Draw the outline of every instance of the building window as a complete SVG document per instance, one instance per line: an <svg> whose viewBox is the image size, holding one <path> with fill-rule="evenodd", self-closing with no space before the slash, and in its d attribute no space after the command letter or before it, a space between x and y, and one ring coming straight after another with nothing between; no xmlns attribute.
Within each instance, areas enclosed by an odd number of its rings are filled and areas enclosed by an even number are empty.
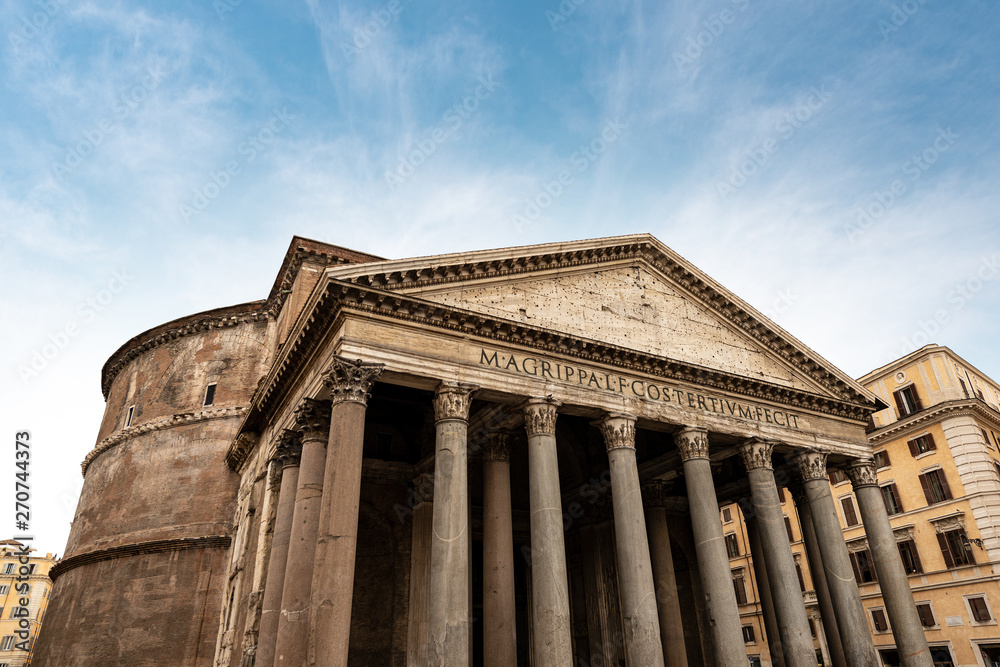
<svg viewBox="0 0 1000 667"><path fill-rule="evenodd" d="M214 404L214 399L217 385L214 383L207 385L203 406L210 406Z"/></svg>
<svg viewBox="0 0 1000 667"><path fill-rule="evenodd" d="M777 492L780 503L785 503L786 501L785 489L781 486L777 486Z"/></svg>
<svg viewBox="0 0 1000 667"><path fill-rule="evenodd" d="M987 447L992 449L993 445L991 441L988 433L985 428L981 427L981 431L986 445Z"/></svg>
<svg viewBox="0 0 1000 667"><path fill-rule="evenodd" d="M743 625L742 628L743 638L745 643L756 643L755 632L753 625Z"/></svg>
<svg viewBox="0 0 1000 667"><path fill-rule="evenodd" d="M736 534L732 533L728 533L725 537L727 551L729 559L736 558L740 555Z"/></svg>
<svg viewBox="0 0 1000 667"><path fill-rule="evenodd" d="M7 563L4 567L3 574L10 574L14 573L15 565L14 563Z"/></svg>
<svg viewBox="0 0 1000 667"><path fill-rule="evenodd" d="M16 605L12 607L11 607L8 618L15 618L15 614L22 608Z"/></svg>
<svg viewBox="0 0 1000 667"><path fill-rule="evenodd" d="M723 522L728 523L732 522L732 513L730 507L725 507L727 508L723 508L722 513Z"/></svg>
<svg viewBox="0 0 1000 667"><path fill-rule="evenodd" d="M836 485L844 482L848 479L846 475L842 470L836 469L832 469L828 471L828 476L832 484Z"/></svg>
<svg viewBox="0 0 1000 667"><path fill-rule="evenodd" d="M881 450L874 453L874 463L876 468L879 469L884 468L890 466L890 461L889 456L886 450Z"/></svg>
<svg viewBox="0 0 1000 667"><path fill-rule="evenodd" d="M906 574L913 574L922 573L922 567L914 541L911 539L897 542L897 545Z"/></svg>
<svg viewBox="0 0 1000 667"><path fill-rule="evenodd" d="M795 541L794 538L791 522L789 517L784 515L784 521L788 538L790 543Z"/></svg>
<svg viewBox="0 0 1000 667"><path fill-rule="evenodd" d="M863 549L849 554L857 584L873 583L877 581L872 559L869 549Z"/></svg>
<svg viewBox="0 0 1000 667"><path fill-rule="evenodd" d="M798 580L800 587L801 592L805 592L806 588L800 562L795 562L795 566Z"/></svg>
<svg viewBox="0 0 1000 667"><path fill-rule="evenodd" d="M870 610L873 623L874 632L879 633L883 633L888 631L888 624L884 609L874 609Z"/></svg>
<svg viewBox="0 0 1000 667"><path fill-rule="evenodd" d="M0 595L6 595L9 591L9 585L0 585Z"/></svg>
<svg viewBox="0 0 1000 667"><path fill-rule="evenodd" d="M13 649L14 642L15 638L14 635L5 635L0 642L0 650L9 651Z"/></svg>
<svg viewBox="0 0 1000 667"><path fill-rule="evenodd" d="M890 483L881 487L882 494L888 516L900 513L903 511L895 483Z"/></svg>
<svg viewBox="0 0 1000 667"><path fill-rule="evenodd" d="M989 623L993 621L991 614L984 596L966 598L972 620L978 623Z"/></svg>
<svg viewBox="0 0 1000 667"><path fill-rule="evenodd" d="M915 457L919 455L927 452L936 450L936 445L932 436L928 433L911 440L908 443L911 455Z"/></svg>
<svg viewBox="0 0 1000 667"><path fill-rule="evenodd" d="M965 381L960 378L959 379L959 380L964 396L966 399L970 398L969 392L966 384Z"/></svg>
<svg viewBox="0 0 1000 667"><path fill-rule="evenodd" d="M747 604L747 596L744 577L741 574L733 577L733 583L737 601L739 605Z"/></svg>
<svg viewBox="0 0 1000 667"><path fill-rule="evenodd" d="M936 621L930 603L919 603L916 605L921 624L924 627L932 627L936 626Z"/></svg>
<svg viewBox="0 0 1000 667"><path fill-rule="evenodd" d="M128 408L125 421L123 428L129 428L131 425L134 413L134 405Z"/></svg>
<svg viewBox="0 0 1000 667"><path fill-rule="evenodd" d="M951 499L953 497L942 469L935 469L919 476L920 482L928 505L932 505L938 503Z"/></svg>
<svg viewBox="0 0 1000 667"><path fill-rule="evenodd" d="M968 542L965 532L962 528L942 533L938 533L937 537L947 568L966 565L975 564L975 558L971 546Z"/></svg>
<svg viewBox="0 0 1000 667"><path fill-rule="evenodd" d="M749 667L762 667L761 657L757 655L753 655L749 657ZM1 664L0 667L4 667Z"/></svg>
<svg viewBox="0 0 1000 667"><path fill-rule="evenodd" d="M853 499L851 496L846 496L840 499L846 526L850 527L858 525L859 523L855 509Z"/></svg>
<svg viewBox="0 0 1000 667"><path fill-rule="evenodd" d="M894 397L900 418L906 416L916 413L922 408L917 394L913 385L910 385L894 392Z"/></svg>

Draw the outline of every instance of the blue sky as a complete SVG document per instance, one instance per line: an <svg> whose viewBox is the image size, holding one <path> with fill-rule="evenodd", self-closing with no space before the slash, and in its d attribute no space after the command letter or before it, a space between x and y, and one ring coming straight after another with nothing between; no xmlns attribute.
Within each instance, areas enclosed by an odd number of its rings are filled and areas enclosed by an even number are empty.
<svg viewBox="0 0 1000 667"><path fill-rule="evenodd" d="M1000 152L1000 4L985 2L768 2L753 0L651 3L595 0L459 3L226 0L164 3L1 0L0 21L0 273L6 282L2 437L28 427L34 438L35 547L62 553L80 486L79 462L93 446L103 409L99 378L102 363L125 339L174 317L265 297L293 233L392 258L642 232L653 234L856 378L930 340L948 345L993 378L1000 378L995 346L1000 289Z"/></svg>

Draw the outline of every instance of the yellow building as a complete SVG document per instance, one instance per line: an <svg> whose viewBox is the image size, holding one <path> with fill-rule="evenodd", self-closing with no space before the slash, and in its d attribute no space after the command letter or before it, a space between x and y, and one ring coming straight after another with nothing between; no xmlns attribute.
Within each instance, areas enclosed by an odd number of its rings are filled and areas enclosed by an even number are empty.
<svg viewBox="0 0 1000 667"><path fill-rule="evenodd" d="M1000 386L946 347L930 344L859 379L859 383L879 396L887 406L873 415L868 437L874 448L878 480L921 621L936 667L963 666L1000 667L1000 567L1000 419ZM882 664L889 667L900 664L851 482L845 472L830 469L830 482L867 617ZM758 572L754 570L749 536L738 505L732 503L721 510L737 596L740 601L747 651L752 664L772 665L764 627L766 600L762 605ZM786 492L782 504L821 664L835 664L822 623L796 507Z"/></svg>
<svg viewBox="0 0 1000 667"><path fill-rule="evenodd" d="M14 540L0 541L0 667L23 667L30 664L31 650L48 604L52 583L48 572L56 560L54 554L47 554L43 557L30 555L31 549Z"/></svg>

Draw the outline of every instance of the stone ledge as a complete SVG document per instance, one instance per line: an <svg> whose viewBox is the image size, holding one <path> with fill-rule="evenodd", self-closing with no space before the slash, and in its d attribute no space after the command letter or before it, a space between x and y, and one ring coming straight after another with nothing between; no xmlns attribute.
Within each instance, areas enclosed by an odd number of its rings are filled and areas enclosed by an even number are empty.
<svg viewBox="0 0 1000 667"><path fill-rule="evenodd" d="M216 535L194 538L183 538L153 541L119 546L72 556L64 559L54 565L49 572L49 576L53 581L63 573L81 566L126 557L203 548L213 548L228 549L232 539L226 535Z"/></svg>

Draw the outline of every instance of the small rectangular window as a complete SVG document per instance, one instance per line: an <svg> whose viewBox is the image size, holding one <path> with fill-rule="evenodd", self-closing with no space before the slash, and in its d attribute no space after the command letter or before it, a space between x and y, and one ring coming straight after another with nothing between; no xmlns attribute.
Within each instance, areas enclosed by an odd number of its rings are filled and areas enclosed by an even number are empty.
<svg viewBox="0 0 1000 667"><path fill-rule="evenodd" d="M911 455L915 457L919 455L927 452L936 450L936 445L932 436L928 433L908 441L908 445Z"/></svg>
<svg viewBox="0 0 1000 667"><path fill-rule="evenodd" d="M923 627L933 627L937 624L930 604L928 603L919 603L917 606L918 616Z"/></svg>
<svg viewBox="0 0 1000 667"><path fill-rule="evenodd" d="M884 610L880 609L873 609L871 612L875 632L884 632L888 631L888 625Z"/></svg>
<svg viewBox="0 0 1000 667"><path fill-rule="evenodd" d="M942 469L935 469L919 476L921 486L928 504L931 505L953 498L951 491Z"/></svg>
<svg viewBox="0 0 1000 667"><path fill-rule="evenodd" d="M869 550L865 549L860 551L849 553L850 558L855 577L858 584L873 583L877 580L870 552Z"/></svg>
<svg viewBox="0 0 1000 667"><path fill-rule="evenodd" d="M0 650L8 651L13 649L14 641L15 638L14 635L5 635L0 642Z"/></svg>
<svg viewBox="0 0 1000 667"><path fill-rule="evenodd" d="M0 595L6 595L9 591L9 585L0 585Z"/></svg>
<svg viewBox="0 0 1000 667"><path fill-rule="evenodd" d="M973 598L967 598L972 615L973 620L977 622L983 623L991 621L992 618L984 597L975 597Z"/></svg>
<svg viewBox="0 0 1000 667"><path fill-rule="evenodd" d="M210 406L214 404L215 393L217 385L214 383L207 386L204 401L203 406Z"/></svg>
<svg viewBox="0 0 1000 667"><path fill-rule="evenodd" d="M790 543L794 541L794 537L791 523L790 519L787 515L783 517L787 534Z"/></svg>
<svg viewBox="0 0 1000 667"><path fill-rule="evenodd" d="M880 487L888 516L903 512L903 510L895 484L891 483Z"/></svg>
<svg viewBox="0 0 1000 667"><path fill-rule="evenodd" d="M847 481L847 477L845 473L838 469L830 469L828 473L829 478L832 484L836 485L841 483Z"/></svg>
<svg viewBox="0 0 1000 667"><path fill-rule="evenodd" d="M135 406L133 405L128 408L124 426L124 428L129 428L132 422L134 411Z"/></svg>
<svg viewBox="0 0 1000 667"><path fill-rule="evenodd" d="M7 563L4 567L3 574L11 574L14 572L15 568L15 564L13 563Z"/></svg>
<svg viewBox="0 0 1000 667"><path fill-rule="evenodd" d="M890 466L890 461L889 456L886 450L882 450L874 453L874 464L877 469L888 467Z"/></svg>
<svg viewBox="0 0 1000 667"><path fill-rule="evenodd" d="M751 625L742 625L743 638L745 643L755 643L756 640L754 627Z"/></svg>
<svg viewBox="0 0 1000 667"><path fill-rule="evenodd" d="M801 592L805 592L806 588L802 571L800 563L796 562L795 565L798 580L800 587Z"/></svg>
<svg viewBox="0 0 1000 667"><path fill-rule="evenodd" d="M737 603L741 605L747 604L747 597L744 578L741 576L737 576L733 578L734 590L736 595Z"/></svg>
<svg viewBox="0 0 1000 667"><path fill-rule="evenodd" d="M848 496L841 499L841 503L845 521L845 526L850 527L855 526L859 524L852 497Z"/></svg>
<svg viewBox="0 0 1000 667"><path fill-rule="evenodd" d="M739 557L740 553L736 536L733 532L725 536L725 540L727 549L728 557L731 559Z"/></svg>
<svg viewBox="0 0 1000 667"><path fill-rule="evenodd" d="M906 574L915 574L922 573L922 567L915 544L913 540L904 540L906 541L896 542Z"/></svg>
<svg viewBox="0 0 1000 667"><path fill-rule="evenodd" d="M920 411L921 405L913 384L893 392L899 416L902 417L910 415Z"/></svg>
<svg viewBox="0 0 1000 667"><path fill-rule="evenodd" d="M964 530L960 529L941 533L937 533L937 537L947 569L959 566L975 564L975 558L970 544L969 544Z"/></svg>
<svg viewBox="0 0 1000 667"><path fill-rule="evenodd" d="M722 511L722 517L724 523L728 523L732 522L732 515L730 507L725 507Z"/></svg>

